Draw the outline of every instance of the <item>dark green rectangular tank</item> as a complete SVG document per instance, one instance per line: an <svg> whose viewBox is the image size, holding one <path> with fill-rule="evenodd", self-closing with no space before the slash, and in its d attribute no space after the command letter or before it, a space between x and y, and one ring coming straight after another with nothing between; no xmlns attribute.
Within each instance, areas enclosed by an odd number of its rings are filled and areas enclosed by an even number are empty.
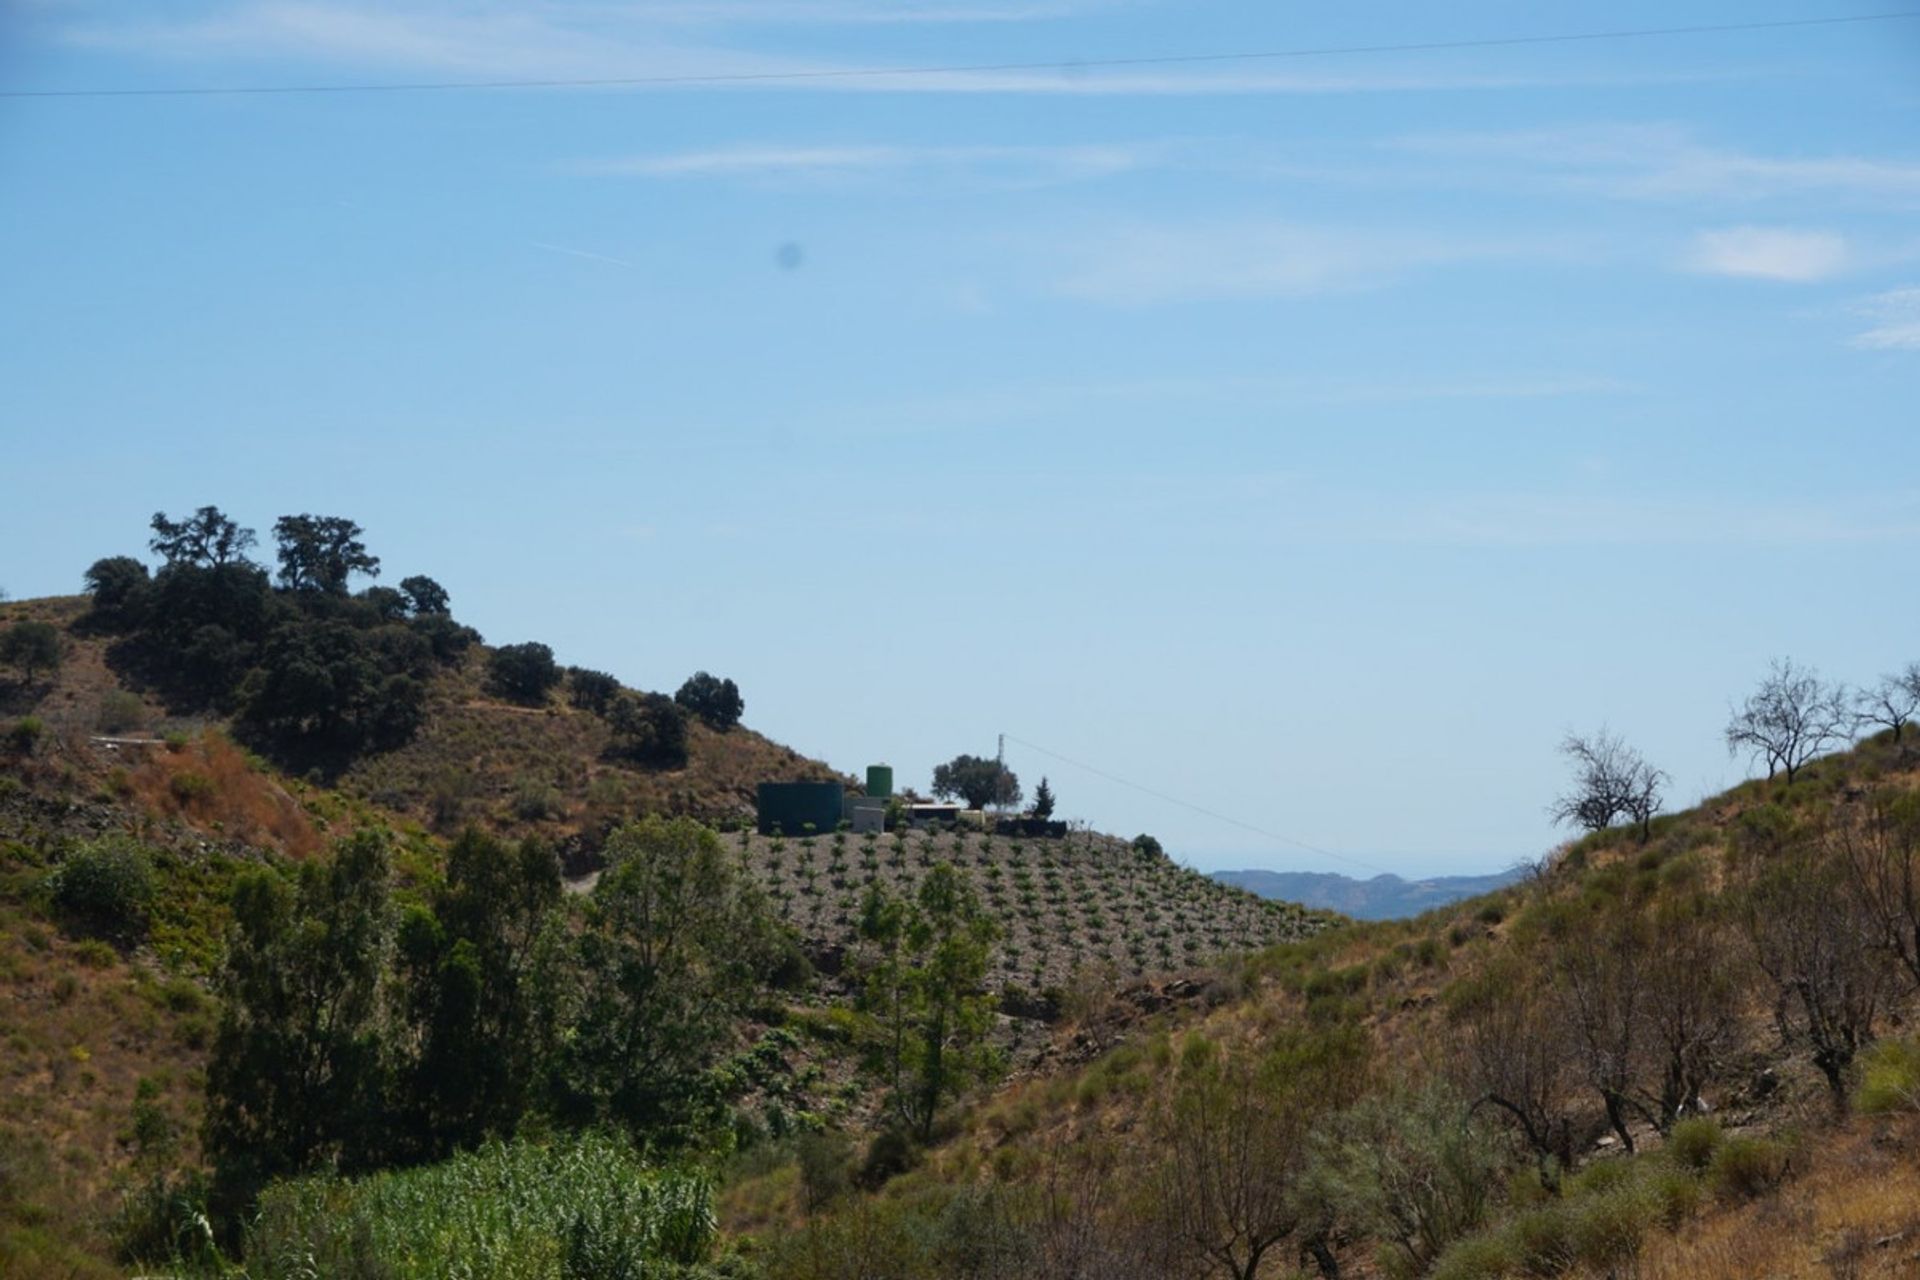
<svg viewBox="0 0 1920 1280"><path fill-rule="evenodd" d="M891 766L883 764L869 765L866 771L865 793L868 797L879 798L890 798L893 793L893 771Z"/></svg>
<svg viewBox="0 0 1920 1280"><path fill-rule="evenodd" d="M834 831L843 817L843 788L840 782L811 782L760 783L757 790L757 829L762 834L772 834L777 830L784 835L797 837L807 834L810 824L814 833L823 834Z"/></svg>

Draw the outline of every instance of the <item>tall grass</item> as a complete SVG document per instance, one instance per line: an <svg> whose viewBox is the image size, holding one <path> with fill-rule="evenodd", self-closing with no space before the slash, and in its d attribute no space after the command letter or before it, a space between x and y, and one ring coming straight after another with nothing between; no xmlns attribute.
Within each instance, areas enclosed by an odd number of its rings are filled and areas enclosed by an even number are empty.
<svg viewBox="0 0 1920 1280"><path fill-rule="evenodd" d="M716 1236L711 1184L703 1174L652 1169L616 1138L587 1136L547 1145L524 1142L493 1144L439 1165L377 1174L355 1181L318 1177L277 1185L265 1193L246 1248L250 1280L627 1280L661 1280L707 1258Z"/></svg>

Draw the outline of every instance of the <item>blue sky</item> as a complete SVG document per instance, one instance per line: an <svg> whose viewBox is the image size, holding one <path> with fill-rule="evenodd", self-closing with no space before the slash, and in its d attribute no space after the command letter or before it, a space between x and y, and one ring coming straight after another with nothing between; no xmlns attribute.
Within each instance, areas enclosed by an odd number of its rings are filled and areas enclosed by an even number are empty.
<svg viewBox="0 0 1920 1280"><path fill-rule="evenodd" d="M15 90L647 77L1022 63L1039 69L624 89L0 100L0 584L16 596L72 591L92 558L141 546L147 513L215 502L259 528L295 510L356 517L393 576L429 571L492 641L548 640L563 658L668 690L699 667L739 680L752 726L852 771L881 758L921 785L934 761L1014 735L1009 758L1028 783L1048 773L1067 812L1113 830L1153 832L1199 866L1345 867L1082 772L1026 742L1371 866L1414 874L1492 869L1548 848L1561 734L1608 724L1672 772L1681 804L1744 775L1719 744L1728 702L1782 654L1861 680L1920 655L1914 568L1920 533L1920 21L1614 41L1102 68L1080 61L1799 19L1874 11L1821 0L1589 5L1153 3L1149 0L684 0L657 3L0 0L0 83Z"/></svg>

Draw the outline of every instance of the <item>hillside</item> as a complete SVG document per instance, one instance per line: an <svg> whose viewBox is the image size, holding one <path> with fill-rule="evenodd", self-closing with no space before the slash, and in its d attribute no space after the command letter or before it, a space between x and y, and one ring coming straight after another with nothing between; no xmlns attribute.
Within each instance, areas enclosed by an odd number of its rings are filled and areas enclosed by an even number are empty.
<svg viewBox="0 0 1920 1280"><path fill-rule="evenodd" d="M1365 880L1330 872L1281 872L1253 869L1213 872L1213 878L1267 899L1291 902L1338 913L1356 920L1406 919L1462 899L1489 893L1515 882L1524 873L1517 869L1490 875L1433 877L1410 881L1386 872Z"/></svg>
<svg viewBox="0 0 1920 1280"><path fill-rule="evenodd" d="M1302 936L1328 922L1295 904L1265 901L1178 866L1162 854L1113 837L1080 833L1057 839L1009 837L970 832L901 831L875 836L845 834L795 839L740 833L728 838L764 882L780 913L819 954L844 950L854 943L861 892L872 882L911 895L927 869L944 862L968 872L1003 930L990 980L995 988L1015 987L1038 993L1070 984L1078 974L1105 973L1108 983L1183 970L1221 954L1254 949Z"/></svg>
<svg viewBox="0 0 1920 1280"><path fill-rule="evenodd" d="M419 728L402 745L358 753L337 771L294 775L243 742L248 727L213 707L181 708L116 658L115 637L88 626L86 597L0 603L0 627L40 620L59 630L59 666L0 685L0 1041L9 1047L0 1064L0 1274L110 1275L122 1201L198 1162L206 1072L222 1010L215 989L229 923L228 890L247 871L326 863L336 842L357 832L395 831L396 889L411 902L432 891L444 874L447 840L466 828L547 842L588 889L607 830L642 813L687 814L734 829L724 840L821 967L820 978L740 1028L740 1049L792 1020L750 1070L753 1105L866 1124L878 1101L835 1014L858 988L839 968L857 944L858 901L870 884L910 898L933 865L957 864L999 925L989 985L1006 997L994 1036L1023 1072L1048 1051L1048 1026L1079 987L1100 990L1324 928L1325 919L1219 885L1127 842L1088 834L1024 841L947 831L762 839L743 827L758 781L841 775L740 725L721 732L690 718L684 766L639 764L612 750L609 724L556 689L533 706L493 694L486 677L490 648L476 644L426 680ZM103 933L59 904L54 884L68 864L113 865L123 849L146 866L138 940Z"/></svg>
<svg viewBox="0 0 1920 1280"><path fill-rule="evenodd" d="M677 768L644 768L621 761L610 751L613 735L604 718L570 704L558 691L530 707L486 691L487 647L475 646L433 671L426 683L421 725L408 741L391 749L356 754L326 789L440 834L477 822L504 835L536 834L552 840L588 840L619 814L646 811L685 813L716 821L751 815L755 786L765 779L818 780L845 776L741 725L719 733L694 717L688 721L687 763ZM26 689L0 682L0 715L33 716L47 726L49 742L74 753L76 767L90 767L88 742L97 737L164 739L169 734L195 735L210 728L235 736L233 720L210 706L180 710L113 660L114 636L86 629L87 597L64 597L0 604L0 625L23 620L48 621L60 628L64 652L59 668ZM118 751L131 758L140 748L122 746Z"/></svg>
<svg viewBox="0 0 1920 1280"><path fill-rule="evenodd" d="M896 1250L898 1277L977 1275L951 1259L979 1242L942 1217L960 1204L996 1204L1023 1264L1060 1277L1255 1276L1619 1277L1910 1276L1920 1260L1920 1041L1911 1036L1920 990L1910 948L1913 902L1899 890L1920 875L1920 744L1883 735L1804 767L1796 781L1751 782L1655 823L1646 843L1617 828L1568 844L1535 877L1409 920L1352 925L1226 964L1211 981L1232 994L1205 1004L1113 1011L1086 1021L1075 1038L1102 1053L1084 1067L1019 1082L971 1114L920 1169L820 1216L791 1199L807 1183L759 1175L736 1184L725 1203L734 1229L782 1238L770 1275L823 1280L861 1251ZM1882 933L1864 903L1878 900L1897 913ZM1847 1055L1829 1079L1833 1046ZM1690 1100L1662 1113L1660 1097Z"/></svg>

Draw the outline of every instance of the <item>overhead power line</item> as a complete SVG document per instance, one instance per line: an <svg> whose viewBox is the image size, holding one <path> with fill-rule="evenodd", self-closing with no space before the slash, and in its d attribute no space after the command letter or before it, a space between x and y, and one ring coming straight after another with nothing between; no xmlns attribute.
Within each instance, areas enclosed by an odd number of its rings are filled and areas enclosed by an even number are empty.
<svg viewBox="0 0 1920 1280"><path fill-rule="evenodd" d="M393 93L522 89L650 87L766 84L996 73L1055 72L1304 59L1390 53L1412 53L1578 43L1865 24L1920 19L1919 9L1853 15L1418 42L1342 45L1176 55L889 67L615 77L297 84L289 85L47 89L0 89L0 98L197 97L263 95Z"/></svg>
<svg viewBox="0 0 1920 1280"><path fill-rule="evenodd" d="M1385 869L1356 858L1272 831L1138 783L1009 734L1004 734L1006 740L1117 784L1276 842L1309 852L1377 874L1392 874Z"/></svg>

